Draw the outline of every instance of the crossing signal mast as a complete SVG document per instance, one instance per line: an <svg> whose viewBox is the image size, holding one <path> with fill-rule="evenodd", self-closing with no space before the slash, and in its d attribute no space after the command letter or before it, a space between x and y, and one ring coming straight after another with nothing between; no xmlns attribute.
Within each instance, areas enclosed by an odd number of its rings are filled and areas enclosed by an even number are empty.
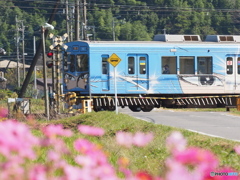
<svg viewBox="0 0 240 180"><path fill-rule="evenodd" d="M68 34L66 33L62 36L55 36L51 33L49 36L53 41L53 43L49 48L52 50L46 54L48 57L52 57L52 60L47 62L47 67L52 68L52 90L53 94L55 94L54 98L53 105L55 112L60 113L60 99L61 93L60 78L60 66L62 51L64 51L69 47L62 42L65 41L68 36Z"/></svg>

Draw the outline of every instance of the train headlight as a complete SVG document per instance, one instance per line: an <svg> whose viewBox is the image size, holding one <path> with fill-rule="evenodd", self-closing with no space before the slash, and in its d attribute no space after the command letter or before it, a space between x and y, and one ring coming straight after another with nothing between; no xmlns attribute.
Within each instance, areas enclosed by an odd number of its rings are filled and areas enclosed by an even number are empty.
<svg viewBox="0 0 240 180"><path fill-rule="evenodd" d="M65 78L64 81L66 83L70 82L69 81L69 79Z"/></svg>

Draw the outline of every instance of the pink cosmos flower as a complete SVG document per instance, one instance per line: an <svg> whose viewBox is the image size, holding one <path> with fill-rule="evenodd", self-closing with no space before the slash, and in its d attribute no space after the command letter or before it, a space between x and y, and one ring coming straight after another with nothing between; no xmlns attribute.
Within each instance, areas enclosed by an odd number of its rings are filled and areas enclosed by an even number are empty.
<svg viewBox="0 0 240 180"><path fill-rule="evenodd" d="M82 134L93 136L100 136L104 135L105 132L104 129L98 127L94 127L86 125L80 125L79 124L78 129Z"/></svg>
<svg viewBox="0 0 240 180"><path fill-rule="evenodd" d="M30 130L25 124L17 122L18 121L12 120L8 120L0 123L0 133L1 131L0 142L1 146L0 147L0 153L4 155L5 156L9 156L12 152L17 153L22 157L26 157L32 159L36 156L32 148L39 143L38 139L34 136L31 134Z"/></svg>
<svg viewBox="0 0 240 180"><path fill-rule="evenodd" d="M97 165L96 161L92 161L94 160L92 158L88 156L79 155L75 157L75 161L80 165L86 167L90 167L91 168Z"/></svg>
<svg viewBox="0 0 240 180"><path fill-rule="evenodd" d="M213 153L207 150L198 148L196 147L191 147L181 152L175 152L174 155L175 160L183 164L195 165L199 165L202 163L207 163L208 166L213 168L217 167L218 163L217 159Z"/></svg>
<svg viewBox="0 0 240 180"><path fill-rule="evenodd" d="M240 145L236 146L235 145L234 149L237 154L240 155Z"/></svg>
<svg viewBox="0 0 240 180"><path fill-rule="evenodd" d="M183 169L188 169L189 165L194 170L189 171L189 175L194 176L194 179L199 180L205 179L203 177L205 176L216 169L218 165L218 160L213 153L210 152L210 151L194 147L190 147L183 151L174 151L172 155L167 162L167 164L170 168L172 172L168 172L172 175L176 175L177 177L178 170L186 171ZM179 172L181 175L181 173L186 175L185 179L186 177L187 179L187 172Z"/></svg>
<svg viewBox="0 0 240 180"><path fill-rule="evenodd" d="M85 154L93 150L94 149L96 149L96 146L92 143L89 141L85 139L79 139L75 141L74 144L75 149L79 151L84 154Z"/></svg>
<svg viewBox="0 0 240 180"><path fill-rule="evenodd" d="M132 133L119 131L119 132L116 133L116 140L118 144L129 148L130 147L133 145L141 147L147 145L153 138L153 133L148 133L138 132L133 135Z"/></svg>
<svg viewBox="0 0 240 180"><path fill-rule="evenodd" d="M54 162L60 161L61 157L59 156L61 155L52 150L49 150L47 154L48 160L51 161L56 161Z"/></svg>
<svg viewBox="0 0 240 180"><path fill-rule="evenodd" d="M133 135L131 133L127 132L124 132L120 131L116 133L116 140L118 144L129 148L132 146L133 140Z"/></svg>
<svg viewBox="0 0 240 180"><path fill-rule="evenodd" d="M0 107L0 118L4 118L7 117L8 114L8 110L5 108Z"/></svg>
<svg viewBox="0 0 240 180"><path fill-rule="evenodd" d="M95 167L94 171L92 172L94 173L92 173L95 178L95 179L110 180L119 180L119 179L116 174L114 169L110 164L106 163L107 164L104 164L100 166Z"/></svg>
<svg viewBox="0 0 240 180"><path fill-rule="evenodd" d="M63 129L63 126L60 124L56 125L51 125L45 126L42 130L43 133L48 137L54 137L58 135L60 136L64 136L68 137L72 136L72 134L71 130Z"/></svg>
<svg viewBox="0 0 240 180"><path fill-rule="evenodd" d="M203 175L202 175L197 172L192 171L194 172L189 171L187 167L179 162L172 158L168 158L166 161L166 165L168 169L166 173L166 177L164 178L167 180L194 180L202 180Z"/></svg>
<svg viewBox="0 0 240 180"><path fill-rule="evenodd" d="M133 137L133 144L137 146L142 147L146 145L151 141L152 141L153 137L153 133L147 133L137 132Z"/></svg>
<svg viewBox="0 0 240 180"><path fill-rule="evenodd" d="M63 167L63 168L65 175L66 176L61 179L68 180L82 180L82 176L81 178L82 174L81 169L78 167L67 164Z"/></svg>
<svg viewBox="0 0 240 180"><path fill-rule="evenodd" d="M176 151L181 151L185 150L187 143L186 139L183 136L180 132L173 132L166 140L166 145L167 147L171 152Z"/></svg>
<svg viewBox="0 0 240 180"><path fill-rule="evenodd" d="M32 168L33 169L29 171L29 180L46 180L47 178L47 168L45 166L38 164L36 165Z"/></svg>

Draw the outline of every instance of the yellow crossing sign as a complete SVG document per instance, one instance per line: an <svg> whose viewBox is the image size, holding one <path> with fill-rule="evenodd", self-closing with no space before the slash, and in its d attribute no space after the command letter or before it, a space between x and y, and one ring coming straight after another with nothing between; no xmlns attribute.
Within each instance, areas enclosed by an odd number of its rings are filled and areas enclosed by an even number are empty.
<svg viewBox="0 0 240 180"><path fill-rule="evenodd" d="M113 66L116 67L120 62L121 60L114 52L108 59L107 61Z"/></svg>

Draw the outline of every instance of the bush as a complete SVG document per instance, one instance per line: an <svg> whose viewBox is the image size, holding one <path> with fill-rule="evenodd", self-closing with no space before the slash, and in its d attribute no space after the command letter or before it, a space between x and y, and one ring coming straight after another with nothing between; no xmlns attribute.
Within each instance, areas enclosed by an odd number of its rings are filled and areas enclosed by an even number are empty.
<svg viewBox="0 0 240 180"><path fill-rule="evenodd" d="M18 97L17 93L9 90L0 90L0 100L4 100L8 98L17 98Z"/></svg>

